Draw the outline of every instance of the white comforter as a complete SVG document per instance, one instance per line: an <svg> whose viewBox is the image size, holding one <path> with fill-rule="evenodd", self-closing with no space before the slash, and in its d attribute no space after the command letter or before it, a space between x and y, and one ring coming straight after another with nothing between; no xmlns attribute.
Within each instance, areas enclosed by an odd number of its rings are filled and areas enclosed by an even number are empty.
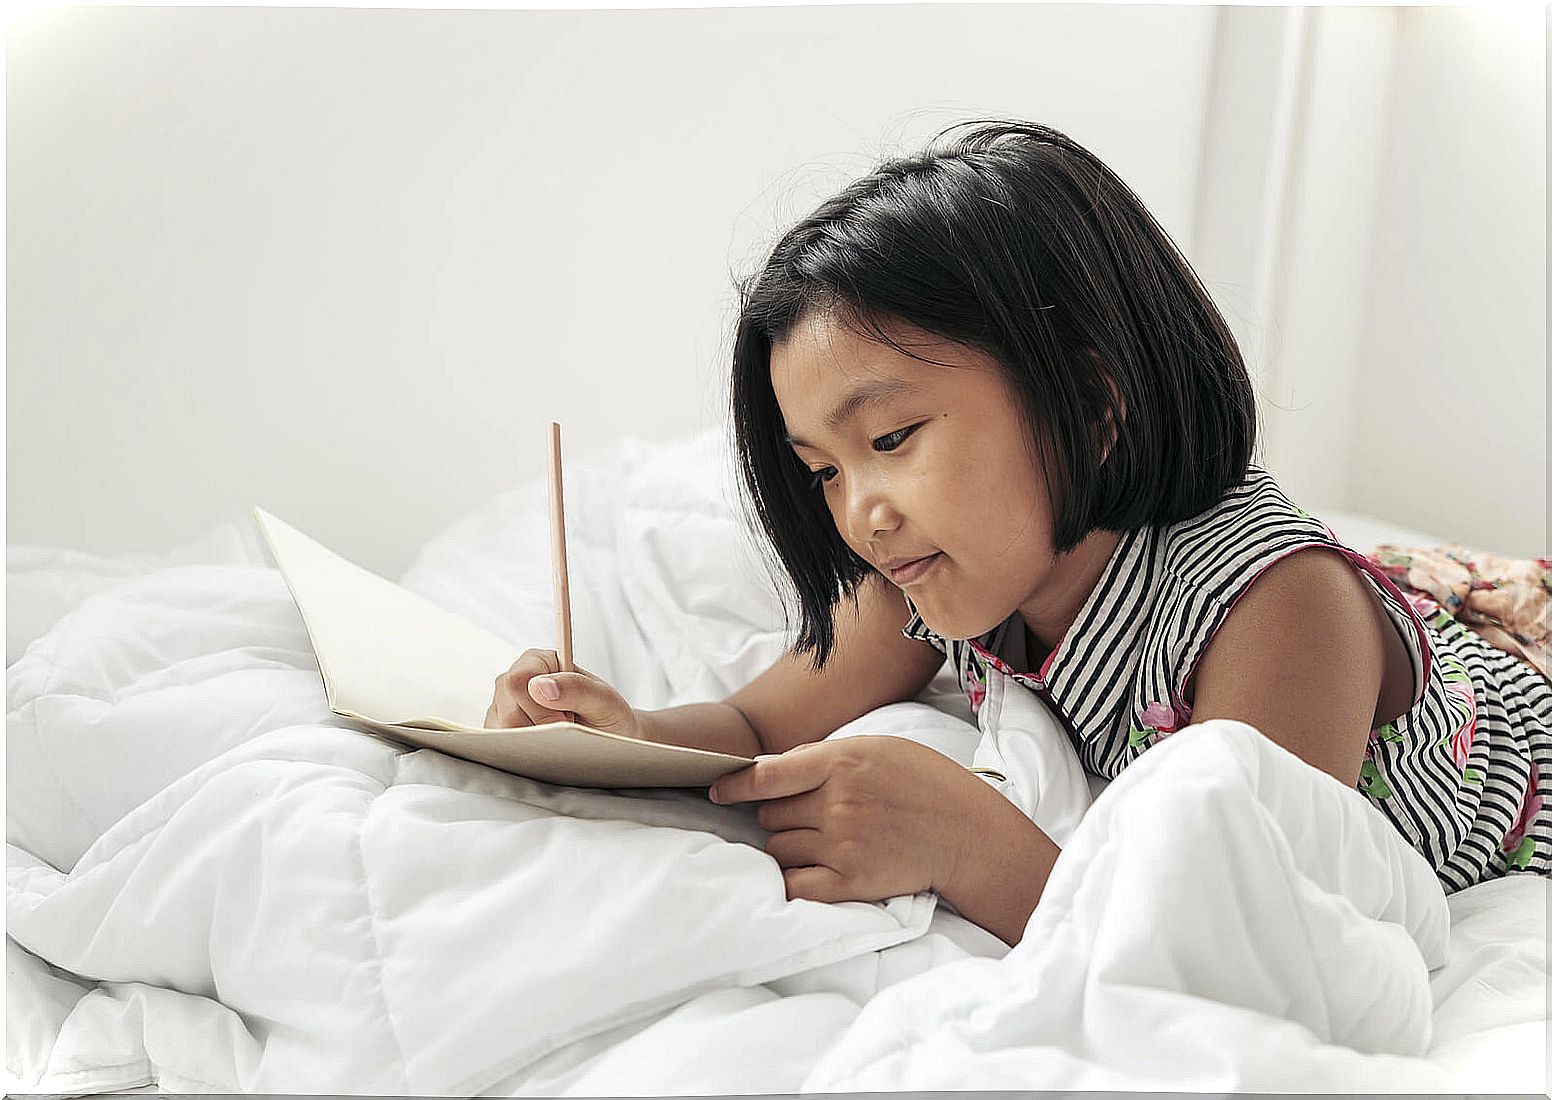
<svg viewBox="0 0 1552 1100"><path fill-rule="evenodd" d="M72 592L97 589L23 651L8 670L7 1090L86 1094L156 1083L170 1091L561 1095L691 1094L965 1088L1238 1091L1544 1091L1546 880L1522 876L1444 898L1428 869L1364 800L1237 723L1203 723L1151 750L1095 801L1056 725L1026 690L997 678L976 728L944 676L921 702L882 708L836 734L908 736L1007 773L1005 792L1065 846L1023 941L1012 950L925 895L832 906L788 901L749 807L715 807L693 792L597 792L548 787L426 751L405 753L330 716L298 616L255 542L234 530L171 562L144 561L98 585L70 573ZM781 648L781 614L729 503L727 465L714 436L669 446L628 443L610 460L567 469L577 659L645 707L720 698L766 667ZM431 541L401 582L512 640L515 652L546 641L551 621L543 488L537 478ZM49 585L47 556L34 552L9 586L13 603Z"/></svg>

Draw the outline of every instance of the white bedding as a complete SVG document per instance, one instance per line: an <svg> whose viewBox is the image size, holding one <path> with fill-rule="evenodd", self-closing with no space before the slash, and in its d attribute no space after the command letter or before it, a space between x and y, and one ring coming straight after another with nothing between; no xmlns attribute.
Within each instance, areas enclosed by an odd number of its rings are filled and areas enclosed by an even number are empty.
<svg viewBox="0 0 1552 1100"><path fill-rule="evenodd" d="M7 580L29 616L8 633L7 1090L84 1094L159 1084L165 1091L577 1095L1093 1088L1210 1091L1545 1091L1547 880L1523 875L1444 898L1423 862L1362 799L1237 723L1204 723L1154 748L1095 800L1053 720L1019 685L998 681L977 729L945 672L920 702L883 708L837 733L909 735L965 762L998 760L1013 799L1065 845L1024 941L1013 951L927 895L833 906L787 901L749 806L715 807L692 792L568 791L423 751L410 753L351 730L328 712L300 619L241 522L163 558L95 559L29 548ZM610 460L568 466L568 528L577 659L645 707L721 698L766 667L782 647L780 609L729 502L731 474L715 435L667 446L628 440ZM400 582L511 640L515 651L547 642L552 625L543 483L535 478L431 540ZM1437 539L1326 515L1347 541Z"/></svg>

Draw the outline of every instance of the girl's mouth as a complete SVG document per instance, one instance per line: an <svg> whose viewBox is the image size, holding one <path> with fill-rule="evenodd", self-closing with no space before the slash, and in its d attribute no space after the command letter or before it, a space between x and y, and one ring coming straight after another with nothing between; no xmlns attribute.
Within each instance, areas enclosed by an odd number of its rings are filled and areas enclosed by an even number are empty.
<svg viewBox="0 0 1552 1100"><path fill-rule="evenodd" d="M941 551L912 561L889 571L890 579L898 585L905 585L915 581L921 577L933 567L941 556Z"/></svg>

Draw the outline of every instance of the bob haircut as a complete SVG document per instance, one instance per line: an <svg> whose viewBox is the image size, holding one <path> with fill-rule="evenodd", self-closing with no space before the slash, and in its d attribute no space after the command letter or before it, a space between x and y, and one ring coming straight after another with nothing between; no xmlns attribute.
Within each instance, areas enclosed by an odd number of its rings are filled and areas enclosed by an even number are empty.
<svg viewBox="0 0 1552 1100"><path fill-rule="evenodd" d="M977 119L944 129L919 156L889 159L833 196L781 237L760 272L737 282L740 305L732 354L731 417L743 490L800 601L802 621L795 646L821 670L835 647L833 611L875 568L846 544L808 471L784 439L786 427L770 381L770 349L812 312L927 363L884 330L895 321L991 355L1005 371L1049 486L1056 553L1070 552L1094 529L1124 531L1181 521L1205 511L1244 478L1255 442L1256 414L1251 384L1234 338L1190 265L1132 191L1094 155L1061 133L1036 123ZM970 130L947 144L941 140L964 126Z"/></svg>

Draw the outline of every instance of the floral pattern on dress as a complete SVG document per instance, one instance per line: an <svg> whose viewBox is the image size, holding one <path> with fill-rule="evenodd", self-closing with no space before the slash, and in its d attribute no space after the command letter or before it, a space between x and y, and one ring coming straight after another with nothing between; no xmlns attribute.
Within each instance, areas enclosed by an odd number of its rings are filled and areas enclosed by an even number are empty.
<svg viewBox="0 0 1552 1100"><path fill-rule="evenodd" d="M1382 743L1404 744L1405 738L1397 726L1396 721L1392 720L1370 730L1363 754L1364 763L1376 761L1376 753ZM1359 785L1361 790L1363 784L1361 775Z"/></svg>
<svg viewBox="0 0 1552 1100"><path fill-rule="evenodd" d="M1146 748L1191 723L1192 711L1190 704L1171 691L1171 702L1154 701L1147 704L1136 716L1131 726L1128 738L1128 747L1135 749Z"/></svg>
<svg viewBox="0 0 1552 1100"><path fill-rule="evenodd" d="M1528 867L1537 850L1537 843L1534 838L1524 835L1542 808L1545 799L1539 792L1539 770L1536 763L1532 761L1524 800L1515 821L1505 836L1501 847L1507 858L1508 867L1517 870L1522 870Z"/></svg>
<svg viewBox="0 0 1552 1100"><path fill-rule="evenodd" d="M1455 767L1465 770L1476 731L1478 714L1475 690L1464 663L1452 655L1445 655L1442 661L1444 689L1449 707L1458 725L1439 742L1440 747L1449 746Z"/></svg>
<svg viewBox="0 0 1552 1100"><path fill-rule="evenodd" d="M1372 759L1366 759L1362 762L1358 786L1361 792L1374 799L1385 799L1391 797L1393 793L1392 789L1380 773L1377 763Z"/></svg>
<svg viewBox="0 0 1552 1100"><path fill-rule="evenodd" d="M976 661L969 662L968 675L964 686L972 714L978 715L986 696L986 680L984 672Z"/></svg>

